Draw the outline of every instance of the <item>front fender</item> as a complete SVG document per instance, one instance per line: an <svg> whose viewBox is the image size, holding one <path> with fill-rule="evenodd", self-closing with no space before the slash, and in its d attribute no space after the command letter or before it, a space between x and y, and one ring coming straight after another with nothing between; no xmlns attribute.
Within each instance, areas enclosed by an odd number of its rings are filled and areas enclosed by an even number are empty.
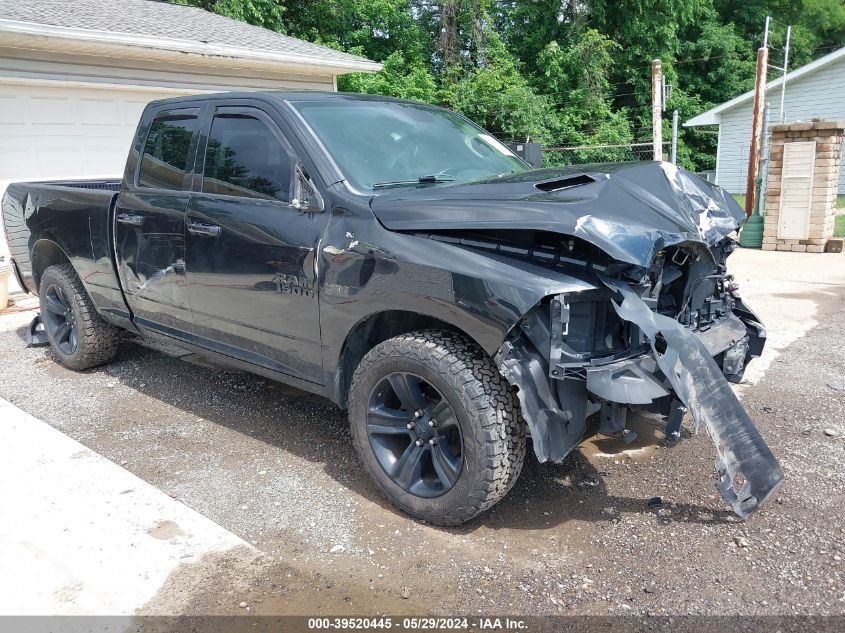
<svg viewBox="0 0 845 633"><path fill-rule="evenodd" d="M597 287L585 274L564 272L540 267L518 259L413 235L394 233L371 223L360 223L356 231L329 230L321 245L321 320L327 373L331 373L336 365L345 340L355 324L375 314L398 310L434 317L455 327L470 337L491 356L498 351L510 331L534 306L550 295L591 290Z"/></svg>

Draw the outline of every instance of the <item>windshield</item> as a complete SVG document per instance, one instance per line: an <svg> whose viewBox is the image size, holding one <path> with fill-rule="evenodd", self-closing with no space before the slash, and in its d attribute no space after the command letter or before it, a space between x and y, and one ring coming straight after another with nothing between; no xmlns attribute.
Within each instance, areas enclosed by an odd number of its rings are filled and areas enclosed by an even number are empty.
<svg viewBox="0 0 845 633"><path fill-rule="evenodd" d="M396 102L342 100L338 102L299 102L293 104L324 145L349 181L358 189L370 190L385 187L459 180L471 180L525 170L529 168L495 138L457 114L421 105Z"/></svg>

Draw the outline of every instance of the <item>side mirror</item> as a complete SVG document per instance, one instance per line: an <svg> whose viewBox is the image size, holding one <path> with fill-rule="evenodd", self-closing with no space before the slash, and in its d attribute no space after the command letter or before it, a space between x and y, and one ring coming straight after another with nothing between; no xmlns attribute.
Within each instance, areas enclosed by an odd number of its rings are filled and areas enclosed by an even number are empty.
<svg viewBox="0 0 845 633"><path fill-rule="evenodd" d="M324 202L321 196L313 182L306 174L299 163L296 167L295 181L293 195L290 204L291 207L298 210L303 213L319 213L324 211Z"/></svg>

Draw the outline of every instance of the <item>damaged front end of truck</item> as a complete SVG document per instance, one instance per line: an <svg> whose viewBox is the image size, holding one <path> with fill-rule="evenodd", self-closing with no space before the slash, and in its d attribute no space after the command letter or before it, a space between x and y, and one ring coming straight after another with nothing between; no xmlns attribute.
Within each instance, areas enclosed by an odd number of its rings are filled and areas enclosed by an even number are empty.
<svg viewBox="0 0 845 633"><path fill-rule="evenodd" d="M704 424L716 446L717 489L738 515L745 518L772 494L784 477L777 462L728 384L740 381L746 364L762 351L766 331L733 290L733 283L725 273L707 273L708 295L702 304L687 300L690 286L701 285L703 278L679 273L675 264L667 267L663 257L652 273L636 278L643 271L633 268L616 274L596 273L606 289L555 296L529 312L495 358L503 375L517 387L523 413L531 430L535 451L540 461L562 459L583 440L588 415L598 414L599 432L611 435L629 433L625 424L630 411L644 411L666 416L666 438L679 438L683 413L690 411L696 424ZM678 318L676 295L686 304ZM688 252L679 257L694 265L694 256ZM664 285L660 280L673 278L673 282Z"/></svg>
<svg viewBox="0 0 845 633"><path fill-rule="evenodd" d="M561 460L584 439L587 418L597 413L600 433L625 434L628 412L640 410L667 416L667 438L679 437L682 418L688 410L696 423L705 425L716 447L717 488L739 517L747 517L771 495L783 479L782 469L732 391L729 382L739 382L749 361L761 354L767 333L757 317L743 302L725 264L736 245L735 232L746 218L741 208L724 191L671 164L653 162L536 170L376 199L372 207L385 227L476 252L486 252L496 262L513 264L494 285L539 291L538 278L558 284L559 292L548 293L513 326L494 359L507 380L516 388L539 461Z"/></svg>
<svg viewBox="0 0 845 633"><path fill-rule="evenodd" d="M738 516L745 518L771 496L784 477L781 468L728 383L740 381L747 363L762 352L767 333L757 317L742 301L732 277L727 273L726 258L737 245L729 234L745 219L739 207L720 192L672 165L659 165L668 186L662 197L618 181L631 194L670 213L669 204L674 202L677 214L690 222L686 231L656 235L653 250L643 249L643 234L635 227L626 234L623 227L604 218L582 217L573 235L594 243L613 239L612 250L625 254L624 260L582 262L596 277L596 290L553 295L526 315L495 358L504 376L517 387L523 413L531 430L535 450L540 461L562 459L583 440L588 415L599 415L599 433L625 434L627 413L639 410L665 415L667 438L678 438L684 413L690 411L696 425L703 424L716 446L716 488ZM648 259L633 257L647 252Z"/></svg>

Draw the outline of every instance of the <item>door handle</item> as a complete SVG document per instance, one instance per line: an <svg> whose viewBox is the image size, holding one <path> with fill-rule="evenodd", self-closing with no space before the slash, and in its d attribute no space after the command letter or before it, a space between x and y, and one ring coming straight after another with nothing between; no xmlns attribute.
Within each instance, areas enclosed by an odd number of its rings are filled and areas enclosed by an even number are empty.
<svg viewBox="0 0 845 633"><path fill-rule="evenodd" d="M122 224L130 225L135 226L141 226L145 216L126 213L117 214L116 221Z"/></svg>
<svg viewBox="0 0 845 633"><path fill-rule="evenodd" d="M196 222L189 222L188 227L189 232L196 235L214 237L219 236L222 230L220 226L211 224L207 224Z"/></svg>

